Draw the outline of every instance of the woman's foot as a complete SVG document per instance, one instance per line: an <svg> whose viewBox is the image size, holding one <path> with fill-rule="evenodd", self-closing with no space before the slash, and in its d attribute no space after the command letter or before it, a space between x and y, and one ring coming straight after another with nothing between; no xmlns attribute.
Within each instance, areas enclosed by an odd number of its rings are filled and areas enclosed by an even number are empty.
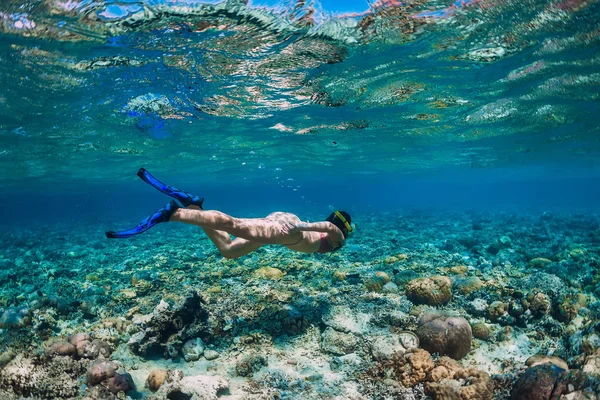
<svg viewBox="0 0 600 400"><path fill-rule="evenodd" d="M127 230L117 232L113 231L109 231L105 233L107 238L127 238L141 233L146 231L159 223L168 222L172 216L180 207L173 199L172 201L143 220L134 228Z"/></svg>
<svg viewBox="0 0 600 400"><path fill-rule="evenodd" d="M199 197L183 191L172 186L167 185L161 182L153 176L144 168L140 168L137 174L143 181L165 194L173 198L185 207L192 205L196 206L202 209L204 198Z"/></svg>

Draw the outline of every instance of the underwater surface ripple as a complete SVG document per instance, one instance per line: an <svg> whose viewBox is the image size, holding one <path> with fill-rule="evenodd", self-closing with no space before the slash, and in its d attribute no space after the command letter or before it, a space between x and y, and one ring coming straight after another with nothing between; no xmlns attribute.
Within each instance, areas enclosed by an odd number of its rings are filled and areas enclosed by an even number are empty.
<svg viewBox="0 0 600 400"><path fill-rule="evenodd" d="M242 172L249 181L272 180L282 169L291 174L304 174L325 165L337 173L402 173L450 168L478 168L531 165L554 166L568 170L594 170L599 154L597 114L600 94L599 53L600 22L598 1L534 1L378 2L360 13L329 13L315 2L288 3L272 8L241 2L165 1L83 2L46 0L25 3L5 1L0 8L0 178L4 184L14 184L25 179L36 182L81 181L92 172L99 181L123 179L126 167L133 171L143 160L152 159L162 168L175 172L172 165L236 180ZM94 166L104 161L101 172Z"/></svg>

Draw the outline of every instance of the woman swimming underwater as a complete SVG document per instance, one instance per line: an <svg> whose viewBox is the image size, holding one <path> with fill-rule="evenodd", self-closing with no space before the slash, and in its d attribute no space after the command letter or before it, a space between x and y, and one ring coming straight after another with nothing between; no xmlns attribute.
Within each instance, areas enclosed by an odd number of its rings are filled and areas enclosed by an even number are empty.
<svg viewBox="0 0 600 400"><path fill-rule="evenodd" d="M180 222L201 227L225 258L237 258L250 253L266 244L282 245L292 250L307 253L329 253L341 248L350 234L354 231L349 213L342 211L335 211L328 216L325 221L312 223L302 221L294 214L283 212L274 212L263 218L236 218L219 211L203 209L204 199L164 184L151 175L146 169L142 168L138 171L138 176L147 183L174 199L166 205L143 220L134 228L118 232L112 231L106 232L107 238L126 238L141 233L162 222ZM236 237L233 241L229 235Z"/></svg>

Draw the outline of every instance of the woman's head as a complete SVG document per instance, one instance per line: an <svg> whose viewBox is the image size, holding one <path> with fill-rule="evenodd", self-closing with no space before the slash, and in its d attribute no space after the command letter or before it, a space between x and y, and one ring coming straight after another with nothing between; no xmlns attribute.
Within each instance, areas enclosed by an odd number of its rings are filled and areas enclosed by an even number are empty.
<svg viewBox="0 0 600 400"><path fill-rule="evenodd" d="M328 216L326 220L332 223L342 231L344 238L348 238L349 234L352 233L353 229L351 222L351 216L347 212L343 211L335 211Z"/></svg>

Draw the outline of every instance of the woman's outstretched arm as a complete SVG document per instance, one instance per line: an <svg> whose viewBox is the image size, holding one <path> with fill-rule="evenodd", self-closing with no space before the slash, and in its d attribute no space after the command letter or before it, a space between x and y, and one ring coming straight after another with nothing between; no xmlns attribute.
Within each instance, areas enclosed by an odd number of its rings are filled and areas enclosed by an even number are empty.
<svg viewBox="0 0 600 400"><path fill-rule="evenodd" d="M334 224L328 221L311 223L307 222L300 222L287 230L291 233L295 233L298 231L313 231L318 232L333 233L339 230Z"/></svg>
<svg viewBox="0 0 600 400"><path fill-rule="evenodd" d="M302 222L295 224L285 224L282 228L282 232L292 234L301 231L305 231L322 232L330 234L331 241L339 243L339 245L343 245L345 242L345 238L341 230L334 224L328 221L321 222L312 223L306 222Z"/></svg>

